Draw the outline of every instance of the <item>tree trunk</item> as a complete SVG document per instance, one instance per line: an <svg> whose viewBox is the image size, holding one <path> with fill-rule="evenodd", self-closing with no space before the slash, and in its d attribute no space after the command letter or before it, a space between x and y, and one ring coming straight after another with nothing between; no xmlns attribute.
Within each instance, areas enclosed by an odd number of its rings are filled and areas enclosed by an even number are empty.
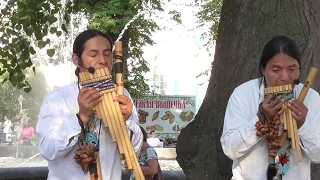
<svg viewBox="0 0 320 180"><path fill-rule="evenodd" d="M178 140L177 149L177 160L179 164L183 169L188 179L195 180L201 179L216 180L231 180L231 161L223 154L220 142L220 138L222 131L224 115L228 100L235 87L253 78L257 78L259 70L258 65L262 49L266 42L276 35L285 35L296 41L302 53L302 69L300 81L304 83L311 66L319 68L320 60L320 41L318 28L320 23L320 0L271 0L265 1L245 0L241 1L229 0L224 0L222 9L215 54L211 76L207 92L202 105L194 121L182 130ZM320 87L319 80L320 75L318 75L313 88L319 91Z"/></svg>

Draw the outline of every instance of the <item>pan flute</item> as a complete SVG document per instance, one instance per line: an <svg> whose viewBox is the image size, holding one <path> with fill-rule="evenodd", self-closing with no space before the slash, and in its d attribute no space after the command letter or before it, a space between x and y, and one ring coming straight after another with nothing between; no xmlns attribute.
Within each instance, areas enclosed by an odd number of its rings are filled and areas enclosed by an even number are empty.
<svg viewBox="0 0 320 180"><path fill-rule="evenodd" d="M267 134L267 139L269 147L271 146L272 149L276 149L281 147L285 144L288 139L292 141L291 142L292 149L297 151L299 160L302 159L301 151L299 143L299 139L297 131L297 126L296 121L293 119L292 115L292 111L287 107L287 101L294 98L294 94L293 92L292 85L290 84L288 85L271 87L265 88L265 95L271 95L275 94L278 97L284 102L282 107L284 110L282 114L280 115L280 119L278 120L273 121L273 120L268 122L269 131Z"/></svg>
<svg viewBox="0 0 320 180"><path fill-rule="evenodd" d="M301 162L303 159L302 155L299 141L300 141L298 133L297 125L296 121L292 116L292 112L287 106L287 101L295 97L294 96L293 90L291 84L288 85L272 87L268 87L264 89L265 95L269 95L274 94L280 98L284 103L282 108L284 108L284 112L280 116L279 121L275 121L263 122L263 124L267 127L268 131L266 134L269 148L276 149L281 147L288 141L286 140L291 140L291 145L293 150L297 152L298 161ZM318 71L316 68L311 68L311 69L305 83L303 88L298 98L298 101L303 102L307 94L313 83L315 78Z"/></svg>
<svg viewBox="0 0 320 180"><path fill-rule="evenodd" d="M116 89L108 68L96 69L94 73L92 74L88 72L81 72L79 76L80 76L80 83L82 87L99 88L103 94L102 102L97 105L94 109L98 118L102 121L105 127L108 128L113 142L116 143L120 153L120 158L125 160L129 170L133 170L137 180L145 180L143 175L135 153L130 140L124 118L121 112L119 102L112 101L116 94L123 95L124 89L122 79L122 69L118 66L122 64L122 45L120 41L115 44L115 52L116 78L116 82L117 86ZM98 172L101 170L99 161L99 157L97 155L96 159ZM100 174L99 179L103 179Z"/></svg>

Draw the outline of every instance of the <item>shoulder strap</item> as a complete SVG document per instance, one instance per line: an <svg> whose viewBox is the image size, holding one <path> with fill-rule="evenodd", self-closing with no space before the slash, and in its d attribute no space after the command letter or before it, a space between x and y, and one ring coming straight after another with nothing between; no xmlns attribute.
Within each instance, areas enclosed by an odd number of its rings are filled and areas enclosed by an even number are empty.
<svg viewBox="0 0 320 180"><path fill-rule="evenodd" d="M130 142L132 140L133 134L134 134L132 130L130 128Z"/></svg>

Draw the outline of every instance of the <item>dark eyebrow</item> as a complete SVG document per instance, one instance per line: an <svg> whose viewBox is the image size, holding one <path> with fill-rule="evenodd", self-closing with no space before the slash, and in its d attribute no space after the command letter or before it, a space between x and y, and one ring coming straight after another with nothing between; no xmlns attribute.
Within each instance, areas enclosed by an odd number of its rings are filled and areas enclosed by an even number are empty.
<svg viewBox="0 0 320 180"><path fill-rule="evenodd" d="M276 65L271 65L272 68L282 68L280 66Z"/></svg>
<svg viewBox="0 0 320 180"><path fill-rule="evenodd" d="M292 65L290 65L289 68L294 67L298 67L298 65L294 64Z"/></svg>
<svg viewBox="0 0 320 180"><path fill-rule="evenodd" d="M91 50L89 50L88 53L93 52L98 53L99 51L100 50L93 49ZM111 51L111 49L107 49L103 50L103 52L107 51Z"/></svg>
<svg viewBox="0 0 320 180"><path fill-rule="evenodd" d="M93 49L88 51L89 53L92 52L98 52L98 50L95 50Z"/></svg>

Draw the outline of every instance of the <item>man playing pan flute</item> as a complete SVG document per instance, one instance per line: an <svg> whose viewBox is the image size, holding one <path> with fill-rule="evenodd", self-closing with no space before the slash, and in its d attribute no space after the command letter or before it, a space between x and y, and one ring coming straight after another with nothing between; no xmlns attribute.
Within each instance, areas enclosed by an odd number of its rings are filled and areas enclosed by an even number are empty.
<svg viewBox="0 0 320 180"><path fill-rule="evenodd" d="M98 89L81 88L78 81L69 85L60 88L48 94L45 98L40 112L39 119L36 130L39 138L39 146L41 155L48 161L49 172L48 177L49 180L89 180L90 173L84 173L81 164L90 163L92 159L81 143L81 125L85 125L88 136L86 139L88 144L91 144L91 149L98 149L102 175L103 180L120 180L122 167L116 143L113 143L109 130L103 126L101 121L94 115L93 108L102 101L102 95ZM96 30L86 30L78 35L74 42L72 59L77 68L76 74L79 76L79 72L83 72L90 68L98 69L107 67L111 73L112 63L113 65L112 50L113 42L108 36L101 32ZM138 125L138 116L129 94L125 89L124 95L117 96L114 100L119 102L121 111L125 118L128 131L133 132L131 142L136 154L138 155L144 138Z"/></svg>
<svg viewBox="0 0 320 180"><path fill-rule="evenodd" d="M260 61L259 68L261 71L261 78L251 80L237 87L233 92L229 100L226 110L223 131L221 138L221 144L224 152L229 158L233 160L232 171L233 175L232 180L267 180L267 170L270 164L269 157L276 157L278 162L277 167L282 167L277 169L280 174L280 179L285 180L310 180L310 163L320 163L320 98L318 93L312 89L309 90L303 103L296 100L304 86L303 84L294 85L294 81L300 77L301 57L300 52L293 41L283 36L277 36L268 42L264 47ZM269 120L274 121L279 120L279 116L283 111L283 101L277 97L270 95L265 97L264 88L287 85L290 84L293 86L293 93L294 99L287 101L287 106L292 112L292 116L296 121L300 143L303 159L300 163L297 157L297 153L293 150L288 140L280 149L269 150L269 147L264 138L263 133L255 127L260 123L261 115Z"/></svg>

